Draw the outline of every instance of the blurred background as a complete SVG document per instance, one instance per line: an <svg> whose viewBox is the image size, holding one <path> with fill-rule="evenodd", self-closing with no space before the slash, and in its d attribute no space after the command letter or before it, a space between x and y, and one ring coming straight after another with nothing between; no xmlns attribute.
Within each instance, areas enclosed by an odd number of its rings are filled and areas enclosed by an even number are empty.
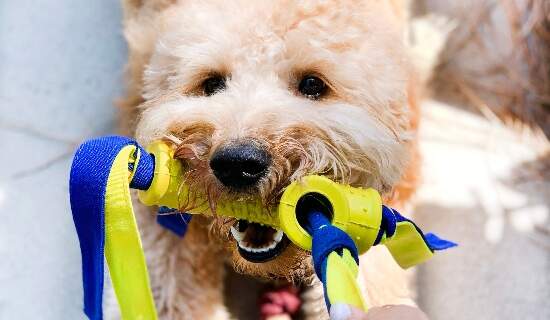
<svg viewBox="0 0 550 320"><path fill-rule="evenodd" d="M550 148L548 140L550 133L550 0L417 0L412 3L410 40L420 68L430 68L436 60L434 72L425 72L429 86L423 106L420 139L424 161L422 186L416 198L416 218L423 227L458 242L460 246L418 268L416 285L419 304L432 319L550 319ZM123 94L123 78L126 50L121 31L121 12L118 0L0 0L0 168L0 319L83 319L79 246L69 209L67 181L71 157L76 146L86 138L115 132L116 112L112 102Z"/></svg>

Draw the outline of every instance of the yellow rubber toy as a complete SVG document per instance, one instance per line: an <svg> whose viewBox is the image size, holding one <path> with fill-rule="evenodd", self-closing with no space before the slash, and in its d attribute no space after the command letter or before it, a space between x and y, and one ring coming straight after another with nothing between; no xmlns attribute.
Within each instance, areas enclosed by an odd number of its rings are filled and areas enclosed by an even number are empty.
<svg viewBox="0 0 550 320"><path fill-rule="evenodd" d="M294 244L306 250L311 250L311 236L299 223L296 211L299 201L303 196L312 194L323 199L332 206L331 223L347 233L354 241L360 254L366 252L373 244L378 233L382 217L382 204L380 194L375 189L362 189L338 184L325 177L317 176L308 176L297 182L291 184L285 189L277 208L265 209L258 200L224 201L218 202L215 211L216 215L231 217L242 219L281 229ZM147 206L156 205L179 209L188 205L189 197L189 189L183 178L184 169L180 161L173 158L173 150L163 142L154 142L146 150L155 156L155 175L151 185L148 190L139 192L139 200ZM189 213L206 214L212 214L207 202L199 197L194 206Z"/></svg>
<svg viewBox="0 0 550 320"><path fill-rule="evenodd" d="M357 188L339 184L320 176L307 176L286 187L278 204L266 209L259 199L218 200L213 210L205 196L191 193L190 184L185 181L186 171L181 162L173 157L173 148L161 141L148 145L147 150L152 156L142 154L141 147L127 138L107 137L85 143L75 156L71 173L71 200L75 222L81 243L82 253L90 262L83 273L85 296L85 313L94 319L101 319L101 301L103 285L103 259L97 259L99 253L103 253L108 263L113 285L124 319L157 319L155 306L150 288L145 259L133 211L129 188L148 189L138 191L140 201L147 206L164 206L195 214L216 215L246 220L282 230L293 243L304 250L311 250L316 273L323 284L327 306L337 303L346 303L367 311L366 305L356 280L358 273L358 254L362 254L375 244L384 244L401 267L406 268L422 262L433 256L433 250L441 250L457 245L431 234L423 234L414 223L382 204L381 198L377 190ZM101 170L105 164L97 159L96 149L114 156L106 182L102 175L88 173L90 158ZM312 235L301 226L306 224L315 238L315 246L312 251ZM103 205L104 222L102 218L101 205ZM97 188L88 188L91 183ZM92 196L79 198L83 194ZM104 238L97 237L104 232ZM100 189L105 182L105 190ZM97 207L95 201L102 202Z"/></svg>

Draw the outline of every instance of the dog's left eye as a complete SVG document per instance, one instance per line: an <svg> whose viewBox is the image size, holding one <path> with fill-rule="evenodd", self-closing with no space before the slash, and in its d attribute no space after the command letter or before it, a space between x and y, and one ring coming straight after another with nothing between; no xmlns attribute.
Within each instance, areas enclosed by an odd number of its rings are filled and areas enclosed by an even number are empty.
<svg viewBox="0 0 550 320"><path fill-rule="evenodd" d="M201 86L203 91L204 95L209 96L210 96L216 93L225 89L226 87L226 80L223 76L217 75L208 78L203 81Z"/></svg>
<svg viewBox="0 0 550 320"><path fill-rule="evenodd" d="M300 82L298 88L299 92L308 98L316 100L322 97L327 91L327 86L325 82L321 79L315 76L309 75L303 78Z"/></svg>

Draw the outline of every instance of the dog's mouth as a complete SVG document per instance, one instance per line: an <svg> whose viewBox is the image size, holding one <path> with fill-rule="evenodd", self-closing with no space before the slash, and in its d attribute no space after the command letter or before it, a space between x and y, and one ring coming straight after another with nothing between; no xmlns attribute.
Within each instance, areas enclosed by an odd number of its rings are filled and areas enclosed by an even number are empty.
<svg viewBox="0 0 550 320"><path fill-rule="evenodd" d="M275 258L284 251L290 242L283 231L275 229L271 227L262 225L244 220L238 220L230 229L233 237L236 241L239 254L248 261L255 263L259 263L266 262Z"/></svg>

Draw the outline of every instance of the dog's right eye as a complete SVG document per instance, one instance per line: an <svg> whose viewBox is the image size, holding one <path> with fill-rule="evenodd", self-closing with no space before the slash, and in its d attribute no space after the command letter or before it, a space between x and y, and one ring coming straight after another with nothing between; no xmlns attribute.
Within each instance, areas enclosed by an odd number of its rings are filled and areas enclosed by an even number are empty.
<svg viewBox="0 0 550 320"><path fill-rule="evenodd" d="M220 91L224 90L226 87L226 79L223 77L219 75L215 75L208 78L203 81L201 85L204 95L209 96L215 94Z"/></svg>
<svg viewBox="0 0 550 320"><path fill-rule="evenodd" d="M314 100L318 100L326 93L328 88L326 84L323 80L318 77L312 75L308 75L301 80L298 86L298 91L303 95L310 99Z"/></svg>

